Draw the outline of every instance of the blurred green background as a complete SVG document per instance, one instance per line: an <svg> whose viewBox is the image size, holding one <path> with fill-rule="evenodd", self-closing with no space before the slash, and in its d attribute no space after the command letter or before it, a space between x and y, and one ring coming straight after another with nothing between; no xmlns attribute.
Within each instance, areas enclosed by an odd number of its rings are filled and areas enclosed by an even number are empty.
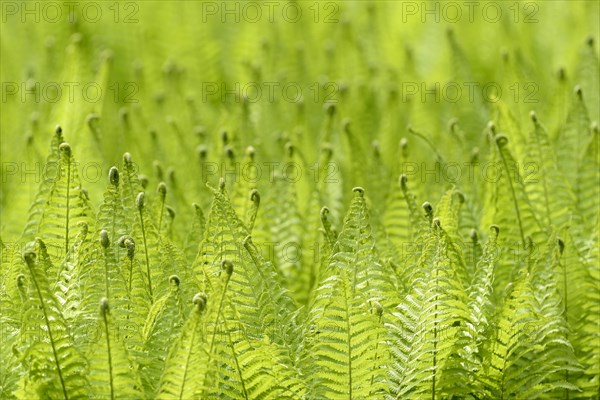
<svg viewBox="0 0 600 400"><path fill-rule="evenodd" d="M429 138L447 161L468 161L475 147L484 158L486 146L483 132L488 121L509 112L519 124L533 108L553 136L566 115L575 84L582 84L591 121L599 120L597 62L599 1L493 2L307 1L239 2L163 1L115 2L3 2L0 40L2 96L0 123L2 170L0 196L2 240L16 239L25 222L27 210L46 171L43 164L54 127L59 123L81 166L80 175L94 205L101 201L109 168L121 163L122 154L128 150L153 189L173 169L190 205L193 200L206 208L211 198L205 195L198 147L206 149L207 159L220 165L227 148L241 159L247 146L252 145L262 163L283 159L287 142L293 143L307 175L312 164L323 159L323 149L332 149L341 194L358 184L373 192L373 203L383 202L390 182L397 180L401 138L408 138L410 161L432 163L437 158L425 141L407 131L409 125ZM416 190L438 198L448 183L427 180ZM350 118L351 136L363 153L351 155L343 131L345 118ZM334 218L339 218L346 197L340 196L340 207L332 206ZM226 129L230 147L223 148L222 131ZM257 186L268 187L272 183L263 179ZM192 210L179 205L184 216ZM208 176L214 185L219 176ZM427 91L438 86L437 94Z"/></svg>

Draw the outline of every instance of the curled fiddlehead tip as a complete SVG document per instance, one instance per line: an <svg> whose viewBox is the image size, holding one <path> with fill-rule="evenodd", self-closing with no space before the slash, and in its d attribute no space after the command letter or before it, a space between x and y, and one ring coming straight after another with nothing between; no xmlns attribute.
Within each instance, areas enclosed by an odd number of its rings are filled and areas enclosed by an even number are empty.
<svg viewBox="0 0 600 400"><path fill-rule="evenodd" d="M325 156L328 159L332 156L333 152L333 147L330 142L326 142L322 144L321 151Z"/></svg>
<svg viewBox="0 0 600 400"><path fill-rule="evenodd" d="M425 211L426 215L431 215L433 212L433 208L431 204L427 201L425 201L422 205L423 210Z"/></svg>
<svg viewBox="0 0 600 400"><path fill-rule="evenodd" d="M167 191L167 187L165 183L164 182L160 182L157 187L157 191L159 194L163 199L166 197Z"/></svg>
<svg viewBox="0 0 600 400"><path fill-rule="evenodd" d="M174 183L175 183L176 180L175 169L176 168L170 167L167 170L167 175L169 182Z"/></svg>
<svg viewBox="0 0 600 400"><path fill-rule="evenodd" d="M233 147L229 145L226 145L224 150L225 152L226 157L231 160L234 160L235 156L235 153Z"/></svg>
<svg viewBox="0 0 600 400"><path fill-rule="evenodd" d="M125 241L125 245L127 249L127 257L132 261L135 255L135 242L132 240L134 239L129 239Z"/></svg>
<svg viewBox="0 0 600 400"><path fill-rule="evenodd" d="M207 302L207 295L203 292L198 292L193 298L192 300L193 304L197 306L197 311L201 312L205 309Z"/></svg>
<svg viewBox="0 0 600 400"><path fill-rule="evenodd" d="M192 207L194 208L195 212L200 212L201 210L200 204L199 206L197 203L192 203Z"/></svg>
<svg viewBox="0 0 600 400"><path fill-rule="evenodd" d="M380 157L381 153L380 148L380 144L378 140L373 140L372 144L371 144L373 152L373 155L378 158Z"/></svg>
<svg viewBox="0 0 600 400"><path fill-rule="evenodd" d="M537 115L535 111L531 110L529 114L530 118L534 124L537 124L538 120Z"/></svg>
<svg viewBox="0 0 600 400"><path fill-rule="evenodd" d="M259 191L256 189L252 189L250 193L250 200L256 204L258 206L260 203L261 198L260 195Z"/></svg>
<svg viewBox="0 0 600 400"><path fill-rule="evenodd" d="M140 192L137 196L136 201L136 206L139 211L141 211L144 207L144 203L145 196L144 192Z"/></svg>
<svg viewBox="0 0 600 400"><path fill-rule="evenodd" d="M222 130L221 134L221 138L222 142L224 145L228 144L229 140L228 134L227 130Z"/></svg>
<svg viewBox="0 0 600 400"><path fill-rule="evenodd" d="M233 271L233 264L229 259L228 261L227 259L222 261L222 268L226 273L230 277Z"/></svg>
<svg viewBox="0 0 600 400"><path fill-rule="evenodd" d="M109 182L116 187L117 186L119 185L119 174L118 169L114 166L112 166L109 171Z"/></svg>
<svg viewBox="0 0 600 400"><path fill-rule="evenodd" d="M583 95L582 89L580 85L576 85L574 88L574 91L577 96L581 99Z"/></svg>
<svg viewBox="0 0 600 400"><path fill-rule="evenodd" d="M176 214L175 210L170 206L166 205L165 208L168 214L170 219L173 220L175 218Z"/></svg>
<svg viewBox="0 0 600 400"><path fill-rule="evenodd" d="M324 109L326 113L329 117L332 117L334 114L335 116L336 108L335 104L331 103L327 103L324 105Z"/></svg>
<svg viewBox="0 0 600 400"><path fill-rule="evenodd" d="M162 165L161 164L158 160L154 160L152 164L153 164L153 167L158 178L162 180L163 176L164 176L163 171Z"/></svg>
<svg viewBox="0 0 600 400"><path fill-rule="evenodd" d="M56 135L61 136L62 134L62 127L60 125L56 125L55 130Z"/></svg>
<svg viewBox="0 0 600 400"><path fill-rule="evenodd" d="M500 227L498 225L494 224L493 224L491 225L490 226L490 231L496 236L498 236L500 231Z"/></svg>
<svg viewBox="0 0 600 400"><path fill-rule="evenodd" d="M87 222L85 221L79 221L76 225L80 228L82 236L86 237L89 230L89 226Z"/></svg>
<svg viewBox="0 0 600 400"><path fill-rule="evenodd" d="M477 231L473 228L472 228L469 233L469 235L473 242L477 242L478 240L478 236Z"/></svg>
<svg viewBox="0 0 600 400"><path fill-rule="evenodd" d="M224 177L220 177L219 182L219 189L222 193L225 189L225 179Z"/></svg>
<svg viewBox="0 0 600 400"><path fill-rule="evenodd" d="M321 208L320 213L321 220L323 221L327 220L327 216L330 212L330 211L328 207L325 206Z"/></svg>
<svg viewBox="0 0 600 400"><path fill-rule="evenodd" d="M39 247L39 248L43 255L47 253L47 247L45 243L42 238L38 237L36 237L35 242Z"/></svg>
<svg viewBox="0 0 600 400"><path fill-rule="evenodd" d="M176 275L171 275L169 278L169 283L174 285L178 287L180 284L180 278Z"/></svg>
<svg viewBox="0 0 600 400"><path fill-rule="evenodd" d="M149 178L145 175L141 174L138 176L138 180L140 184L140 186L144 189L146 189L149 183Z"/></svg>
<svg viewBox="0 0 600 400"><path fill-rule="evenodd" d="M86 125L87 123L88 127L93 128L93 124L97 122L100 118L100 117L98 114L94 113L90 113L86 118Z"/></svg>
<svg viewBox="0 0 600 400"><path fill-rule="evenodd" d="M457 129L459 120L455 117L452 117L448 122L448 127L451 132L453 132Z"/></svg>
<svg viewBox="0 0 600 400"><path fill-rule="evenodd" d="M350 129L351 121L349 118L344 118L344 120L342 122L342 127L344 131L345 132L349 134L350 133Z"/></svg>
<svg viewBox="0 0 600 400"><path fill-rule="evenodd" d="M71 155L71 148L69 144L65 142L63 143L61 143L59 147L59 150L68 157Z"/></svg>
<svg viewBox="0 0 600 400"><path fill-rule="evenodd" d="M243 239L242 244L245 248L247 248L253 244L252 238L251 235L248 235Z"/></svg>
<svg viewBox="0 0 600 400"><path fill-rule="evenodd" d="M436 229L440 229L441 227L441 223L440 219L436 217L432 221L432 226Z"/></svg>
<svg viewBox="0 0 600 400"><path fill-rule="evenodd" d="M103 61L112 61L114 54L112 50L110 49L105 49L101 52L100 56Z"/></svg>
<svg viewBox="0 0 600 400"><path fill-rule="evenodd" d="M407 130L407 132L411 133L415 133L415 131L412 126L411 124L408 124L406 128Z"/></svg>
<svg viewBox="0 0 600 400"><path fill-rule="evenodd" d="M255 149L252 145L248 145L246 149L246 155L252 160L254 160L255 154Z"/></svg>
<svg viewBox="0 0 600 400"><path fill-rule="evenodd" d="M207 146L203 144L202 144L198 146L196 151L201 159L205 159L207 155L208 149L207 151Z"/></svg>
<svg viewBox="0 0 600 400"><path fill-rule="evenodd" d="M461 191L460 190L456 190L454 193L458 199L461 204L465 204L464 203L466 199L466 198L465 194Z"/></svg>
<svg viewBox="0 0 600 400"><path fill-rule="evenodd" d="M399 144L401 149L404 150L407 148L408 144L408 139L404 137L400 140Z"/></svg>
<svg viewBox="0 0 600 400"><path fill-rule="evenodd" d="M131 236L127 235L122 235L117 241L118 246L122 248L125 248L126 246L126 241L130 240L134 240L133 239Z"/></svg>
<svg viewBox="0 0 600 400"><path fill-rule="evenodd" d="M25 275L23 274L19 274L16 278L16 282L18 287L21 288L25 285Z"/></svg>
<svg viewBox="0 0 600 400"><path fill-rule="evenodd" d="M285 145L285 150L288 157L293 157L295 149L294 145L290 142L287 142Z"/></svg>
<svg viewBox="0 0 600 400"><path fill-rule="evenodd" d="M382 305L377 301L373 301L372 304L372 312L378 316L380 316L382 315L384 310Z"/></svg>
<svg viewBox="0 0 600 400"><path fill-rule="evenodd" d="M496 133L496 126L494 122L495 121L489 121L487 125L487 128L492 135L495 135Z"/></svg>
<svg viewBox="0 0 600 400"><path fill-rule="evenodd" d="M37 256L37 254L32 250L25 250L23 253L23 258L25 262L29 265L31 265L34 263Z"/></svg>
<svg viewBox="0 0 600 400"><path fill-rule="evenodd" d="M400 185L402 189L406 189L407 187L408 178L407 175L403 173L403 174L400 175L399 180Z"/></svg>
<svg viewBox="0 0 600 400"><path fill-rule="evenodd" d="M131 154L129 152L125 152L123 155L123 160L125 164L131 164L132 162Z"/></svg>
<svg viewBox="0 0 600 400"><path fill-rule="evenodd" d="M498 134L496 137L496 142L499 147L503 147L507 145L509 140L507 136L503 134Z"/></svg>
<svg viewBox="0 0 600 400"><path fill-rule="evenodd" d="M199 137L204 137L206 134L206 129L204 126L198 125L193 128L193 130L194 134ZM192 101L193 103L193 98Z"/></svg>
<svg viewBox="0 0 600 400"><path fill-rule="evenodd" d="M360 187L355 187L351 190L355 193L360 197L363 197L364 195L364 188Z"/></svg>
<svg viewBox="0 0 600 400"><path fill-rule="evenodd" d="M109 313L109 303L107 298L105 297L103 297L100 301L100 310L103 315Z"/></svg>
<svg viewBox="0 0 600 400"><path fill-rule="evenodd" d="M561 238L557 238L557 242L559 247L559 251L562 256L563 253L565 248L565 244L563 240Z"/></svg>
<svg viewBox="0 0 600 400"><path fill-rule="evenodd" d="M107 231L103 229L100 233L100 242L103 248L108 248L110 244L108 233Z"/></svg>

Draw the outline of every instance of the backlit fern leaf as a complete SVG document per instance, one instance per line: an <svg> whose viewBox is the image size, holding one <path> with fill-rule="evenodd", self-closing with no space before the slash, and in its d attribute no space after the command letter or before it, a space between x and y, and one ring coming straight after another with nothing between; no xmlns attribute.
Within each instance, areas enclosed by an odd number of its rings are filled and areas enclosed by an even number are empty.
<svg viewBox="0 0 600 400"><path fill-rule="evenodd" d="M387 324L394 359L390 373L391 398L422 397L435 397L439 394L464 396L471 391L474 379L475 362L472 355L474 342L472 336L472 325L470 313L466 305L466 293L454 271L448 254L451 241L442 228L437 218L427 240L418 265L425 272L413 283L413 289L398 306L394 314L396 321Z"/></svg>
<svg viewBox="0 0 600 400"><path fill-rule="evenodd" d="M31 250L25 250L23 256L31 283L28 295L28 306L25 314L28 321L28 326L33 330L25 329L21 332L28 345L22 357L22 361L28 371L28 375L24 375L17 396L21 398L44 397L72 399L87 397L88 384L85 374L87 367L85 360L78 351L73 341L69 327L64 318L59 303L50 290L50 286L42 265L36 259L36 253ZM34 340L36 335L40 335L38 340ZM26 337L33 332L33 337Z"/></svg>
<svg viewBox="0 0 600 400"><path fill-rule="evenodd" d="M554 152L545 129L538 120L537 116L533 112L531 116L534 126L527 145L527 152L524 160L527 168L533 170L533 176L526 178L525 188L532 205L536 213L545 224L561 227L569 218L568 210L573 206L574 198L571 188L564 179L562 171L558 167Z"/></svg>
<svg viewBox="0 0 600 400"><path fill-rule="evenodd" d="M43 218L43 214L53 185L57 177L53 175L48 175L46 179L42 180L34 201L30 208L27 222L22 236L22 240L29 241L33 240L38 233ZM61 128L57 127L51 141L50 152L46 159L45 168L57 173L59 162L61 157L59 147L64 142Z"/></svg>
<svg viewBox="0 0 600 400"><path fill-rule="evenodd" d="M53 262L58 264L70 251L78 232L77 224L81 222L89 224L92 213L87 198L87 193L83 191L77 171L76 163L71 151L71 147L67 143L63 143L59 146L60 154L57 175L48 194L47 204L44 209L40 222L40 228L37 234L44 240L49 247Z"/></svg>
<svg viewBox="0 0 600 400"><path fill-rule="evenodd" d="M98 340L93 346L93 351L90 355L90 380L93 396L113 399L118 398L139 399L143 398L138 370L119 335L119 329L112 317L109 303L106 298L102 298L100 302L98 321Z"/></svg>

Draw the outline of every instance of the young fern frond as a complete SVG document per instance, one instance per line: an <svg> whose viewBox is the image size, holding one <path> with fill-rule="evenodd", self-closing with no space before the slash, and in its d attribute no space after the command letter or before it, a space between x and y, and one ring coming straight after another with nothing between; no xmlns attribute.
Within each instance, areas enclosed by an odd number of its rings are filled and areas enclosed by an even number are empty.
<svg viewBox="0 0 600 400"><path fill-rule="evenodd" d="M142 332L142 338L144 345L144 351L148 356L141 368L146 397L151 397L156 393L158 384L165 365L164 350L169 348L171 344L175 342L179 335L185 320L185 316L188 312L188 307L184 303L181 294L180 288L181 282L178 276L174 275L169 278L170 291L155 302L150 309Z"/></svg>
<svg viewBox="0 0 600 400"><path fill-rule="evenodd" d="M475 390L473 384L476 365L473 354L472 324L471 317L467 304L467 295L460 281L453 270L452 262L447 254L450 243L448 234L444 232L439 219L435 218L417 267L425 271L424 276L417 278L413 285L413 289L398 306L394 315L396 319L387 325L393 350L394 361L390 372L391 388L390 398L400 398L420 396L434 398L448 396L464 396Z"/></svg>
<svg viewBox="0 0 600 400"><path fill-rule="evenodd" d="M69 327L64 318L59 303L50 289L48 280L44 272L44 268L36 258L36 253L31 250L25 250L23 256L31 282L26 316L31 321L38 321L37 325L30 325L43 335L40 341L34 342L28 341L29 346L25 351L23 360L28 370L28 375L24 375L19 392L19 397L39 397L46 395L55 398L74 399L86 397L88 392L88 382L85 376L86 362L77 349L70 334ZM26 331L21 333L26 335Z"/></svg>
<svg viewBox="0 0 600 400"><path fill-rule="evenodd" d="M57 175L48 194L47 202L40 220L40 225L37 235L42 238L51 249L50 253L54 264L59 264L67 255L70 251L78 232L76 228L78 223L83 222L89 224L92 213L86 194L82 189L80 180L77 172L76 163L69 145L63 142L59 147L59 158Z"/></svg>
<svg viewBox="0 0 600 400"><path fill-rule="evenodd" d="M571 190L558 166L555 154L546 131L539 121L537 115L532 111L530 115L534 126L528 142L525 161L528 169L533 169L533 175L526 178L525 189L535 212L545 224L553 225L559 228L567 222L569 216L567 211L572 208L575 199Z"/></svg>
<svg viewBox="0 0 600 400"><path fill-rule="evenodd" d="M207 306L208 299L205 293L199 292L193 299L194 305L186 322L182 329L180 337L174 342L170 348L163 375L160 380L159 389L157 395L158 399L182 399L194 398L201 387L203 376L209 367L206 363L208 356L206 346L206 330L208 326L204 325L204 312Z"/></svg>
<svg viewBox="0 0 600 400"><path fill-rule="evenodd" d="M104 398L115 399L124 398L143 399L142 387L136 366L124 344L119 338L117 325L112 317L110 304L108 299L103 297L100 302L98 321L98 341L93 345L94 350L90 356L90 383L93 396Z"/></svg>
<svg viewBox="0 0 600 400"><path fill-rule="evenodd" d="M24 242L33 240L40 230L46 204L57 176L50 175L40 182L39 188L35 198L29 210L27 222L21 238ZM61 157L59 147L64 141L62 134L62 128L57 126L51 141L50 152L46 159L45 166L48 168L57 168Z"/></svg>

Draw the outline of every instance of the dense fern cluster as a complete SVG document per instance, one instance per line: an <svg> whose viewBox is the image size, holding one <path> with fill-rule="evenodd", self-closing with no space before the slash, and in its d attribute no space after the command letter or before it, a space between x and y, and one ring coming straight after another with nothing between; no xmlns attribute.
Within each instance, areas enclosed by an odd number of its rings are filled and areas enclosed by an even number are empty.
<svg viewBox="0 0 600 400"><path fill-rule="evenodd" d="M92 27L80 21L52 33L45 45L65 47L64 81L94 78L107 93L115 82L135 81L140 103L105 97L98 104L64 98L53 104L7 99L2 116L2 230L0 280L0 398L321 399L535 399L600 398L600 245L599 64L595 39L583 40L599 10L594 1L563 11L548 2L539 8L539 24L528 26L504 19L495 29L482 21L463 27L414 22L399 26L400 2L337 4L340 20L336 26L309 22L234 25L248 37L265 38L249 44L235 38L231 23L192 24L200 9L194 2L160 3L157 10L141 6L139 28L116 26L114 35L94 36ZM316 83L321 90L335 87L335 102L305 94L302 101L205 98L203 83L273 82ZM502 88L495 99L480 95L453 102L404 95L402 82L491 82ZM13 80L27 62L53 66L57 56L51 51L2 61L2 82ZM545 47L548 25L560 30L564 12L589 23L565 27L564 37ZM511 88L525 88L530 83L540 92L534 104L512 96ZM502 51L465 46L495 39L507 47ZM55 70L41 68L26 79L57 79ZM439 52L439 61L419 49L420 43ZM49 27L39 23L31 34L48 35ZM573 48L556 67L557 52ZM121 60L139 50L133 66ZM139 39L118 34L136 31ZM13 22L15 35L25 28ZM51 135L50 123L61 122ZM3 51L14 44L2 40ZM500 5L511 16L509 3Z"/></svg>

